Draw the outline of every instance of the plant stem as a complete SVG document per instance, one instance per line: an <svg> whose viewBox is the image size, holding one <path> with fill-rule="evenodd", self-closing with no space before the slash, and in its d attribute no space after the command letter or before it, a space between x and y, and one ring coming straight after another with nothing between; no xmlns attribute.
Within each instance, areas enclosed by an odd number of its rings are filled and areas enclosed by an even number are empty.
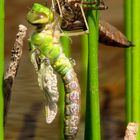
<svg viewBox="0 0 140 140"><path fill-rule="evenodd" d="M4 111L3 106L4 106L3 93L3 81L4 65L4 0L0 0L0 54L1 52L0 57L0 140L3 140L4 139L4 135L3 122L3 116L4 118L3 113L3 109Z"/></svg>
<svg viewBox="0 0 140 140"><path fill-rule="evenodd" d="M89 36L88 34L88 66L87 89L87 93L86 110L86 116L85 133L85 140L99 140L101 139L100 132L100 116L99 101L99 97L98 80L98 28L99 18L98 11L89 11L88 14Z"/></svg>
<svg viewBox="0 0 140 140"><path fill-rule="evenodd" d="M61 132L60 139L63 140L64 140L64 106L65 94L64 85L61 79L60 90L60 115L61 121L60 119L61 123ZM70 56L70 42L68 38L64 37L63 38L62 36L61 41L63 48L63 50L65 54L67 57Z"/></svg>
<svg viewBox="0 0 140 140"><path fill-rule="evenodd" d="M82 43L81 50L81 54L82 58L81 59L81 64L82 74L81 81L83 81L79 84L81 84L81 94L82 92L81 99L82 100L81 103L82 103L81 106L82 109L81 112L82 115L85 114L85 110L86 106L85 107L86 99L85 101L86 97L87 85L87 74L88 60L88 35L82 35L81 40L81 45Z"/></svg>
<svg viewBox="0 0 140 140"><path fill-rule="evenodd" d="M125 80L126 96L126 121L127 123L132 121L132 50L131 48L127 48L125 51ZM129 40L131 41L132 39L132 0L125 0L125 5L124 3L125 7L124 6L125 10L124 12L125 21L125 32L128 39Z"/></svg>
<svg viewBox="0 0 140 140"><path fill-rule="evenodd" d="M133 92L132 99L132 117L133 121L140 123L140 31L139 33L140 29L140 1L138 0L133 0L132 5L132 40L134 45L135 45L132 49L132 74L133 72L132 77L132 94ZM138 137L138 140L140 140L140 134Z"/></svg>

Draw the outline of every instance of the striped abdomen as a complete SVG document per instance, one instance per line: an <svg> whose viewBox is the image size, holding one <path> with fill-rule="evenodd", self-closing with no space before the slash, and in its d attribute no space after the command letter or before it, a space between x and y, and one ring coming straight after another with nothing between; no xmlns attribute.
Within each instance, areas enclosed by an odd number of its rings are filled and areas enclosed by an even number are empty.
<svg viewBox="0 0 140 140"><path fill-rule="evenodd" d="M62 53L61 53L57 59L56 59L52 65L55 70L60 74L63 80L65 88L65 110L64 127L64 131L65 139L68 140L73 140L75 137L77 133L79 125L80 117L80 89L78 80L75 72L74 71L73 67L69 59Z"/></svg>
<svg viewBox="0 0 140 140"><path fill-rule="evenodd" d="M78 127L80 119L80 89L77 77L73 69L73 68L71 69L62 77L64 82L65 88L65 117L64 124L65 122L64 126L65 128L64 133L66 140L73 140L75 137L77 133L78 129Z"/></svg>
<svg viewBox="0 0 140 140"><path fill-rule="evenodd" d="M129 41L128 40L118 29L108 23L104 21L100 20L99 23L99 41L104 44L107 45L119 47L124 47L124 48L128 47L133 46L131 42Z"/></svg>

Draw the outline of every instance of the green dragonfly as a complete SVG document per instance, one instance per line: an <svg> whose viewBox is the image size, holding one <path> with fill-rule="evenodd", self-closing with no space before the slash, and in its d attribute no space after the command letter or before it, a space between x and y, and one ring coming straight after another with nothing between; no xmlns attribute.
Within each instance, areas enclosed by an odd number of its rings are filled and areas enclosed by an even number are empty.
<svg viewBox="0 0 140 140"><path fill-rule="evenodd" d="M60 42L60 35L61 17L54 11L44 6L37 3L34 3L30 11L28 12L27 16L27 20L30 24L35 26L36 28L35 32L33 33L29 39L30 50L31 56L31 61L33 64L37 72L38 76L38 81L41 88L45 94L47 98L46 109L47 114L46 119L47 117L47 123L51 123L54 119L56 115L57 111L57 104L59 95L58 93L57 84L57 80L53 71L54 70L60 74L63 80L65 88L65 110L64 127L64 131L65 139L68 140L73 140L75 137L77 133L78 129L80 112L80 89L78 80L73 68L73 63L67 58L63 52L61 43ZM53 89L55 90L48 90L50 89L54 88ZM46 74L49 73L49 76ZM47 83L49 82L50 84Z"/></svg>

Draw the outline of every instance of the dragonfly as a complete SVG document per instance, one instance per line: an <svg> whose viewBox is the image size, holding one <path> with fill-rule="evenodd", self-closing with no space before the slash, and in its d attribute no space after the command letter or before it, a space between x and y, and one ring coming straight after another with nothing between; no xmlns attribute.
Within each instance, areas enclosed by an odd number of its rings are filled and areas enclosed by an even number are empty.
<svg viewBox="0 0 140 140"><path fill-rule="evenodd" d="M73 66L74 64L67 58L63 52L62 48L62 44L60 42L60 38L61 34L60 32L61 20L62 20L59 14L43 5L36 3L35 2L30 10L27 14L27 20L30 24L35 26L36 28L33 34L30 36L29 41L31 61L33 64L36 71L38 75L38 82L47 100L46 107L46 121L47 123L51 123L54 119L57 113L57 104L59 96L59 93L57 87L57 79L55 74L54 71L61 75L65 88L65 104L64 127L64 135L66 140L74 140L75 137L77 133L80 119L80 96L81 92L79 84L76 73L75 72Z"/></svg>
<svg viewBox="0 0 140 140"><path fill-rule="evenodd" d="M68 36L69 35L71 36L84 34L89 33L89 29L88 24L86 19L85 14L89 10L105 10L108 8L103 0L98 3L94 1L92 2L86 2L79 0L55 0L57 1L52 0L52 2L56 11L62 18L62 22L61 27L63 31L68 31ZM115 27L105 21L101 20L99 20L99 42L110 46L126 48L134 45L125 37L123 33L122 33ZM79 30L83 30L81 31L79 33ZM69 30L70 31L72 32L69 33Z"/></svg>

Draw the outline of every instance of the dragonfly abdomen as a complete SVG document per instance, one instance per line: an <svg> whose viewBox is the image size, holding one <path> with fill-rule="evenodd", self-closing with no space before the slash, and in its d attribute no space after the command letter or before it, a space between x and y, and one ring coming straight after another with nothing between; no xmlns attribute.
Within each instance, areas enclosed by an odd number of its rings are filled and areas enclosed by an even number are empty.
<svg viewBox="0 0 140 140"><path fill-rule="evenodd" d="M59 56L52 65L55 70L60 74L63 80L65 89L65 112L64 127L64 131L65 139L68 140L73 140L75 137L77 133L79 124L80 116L80 88L78 80L75 72L74 71L73 67L69 59L62 53Z"/></svg>
<svg viewBox="0 0 140 140"><path fill-rule="evenodd" d="M68 140L73 140L75 137L77 133L80 119L80 89L78 81L76 74L77 73L75 73L73 68L72 68L61 78L63 78L65 89L66 94L65 95L65 112L64 129L65 127L64 131L65 139Z"/></svg>

